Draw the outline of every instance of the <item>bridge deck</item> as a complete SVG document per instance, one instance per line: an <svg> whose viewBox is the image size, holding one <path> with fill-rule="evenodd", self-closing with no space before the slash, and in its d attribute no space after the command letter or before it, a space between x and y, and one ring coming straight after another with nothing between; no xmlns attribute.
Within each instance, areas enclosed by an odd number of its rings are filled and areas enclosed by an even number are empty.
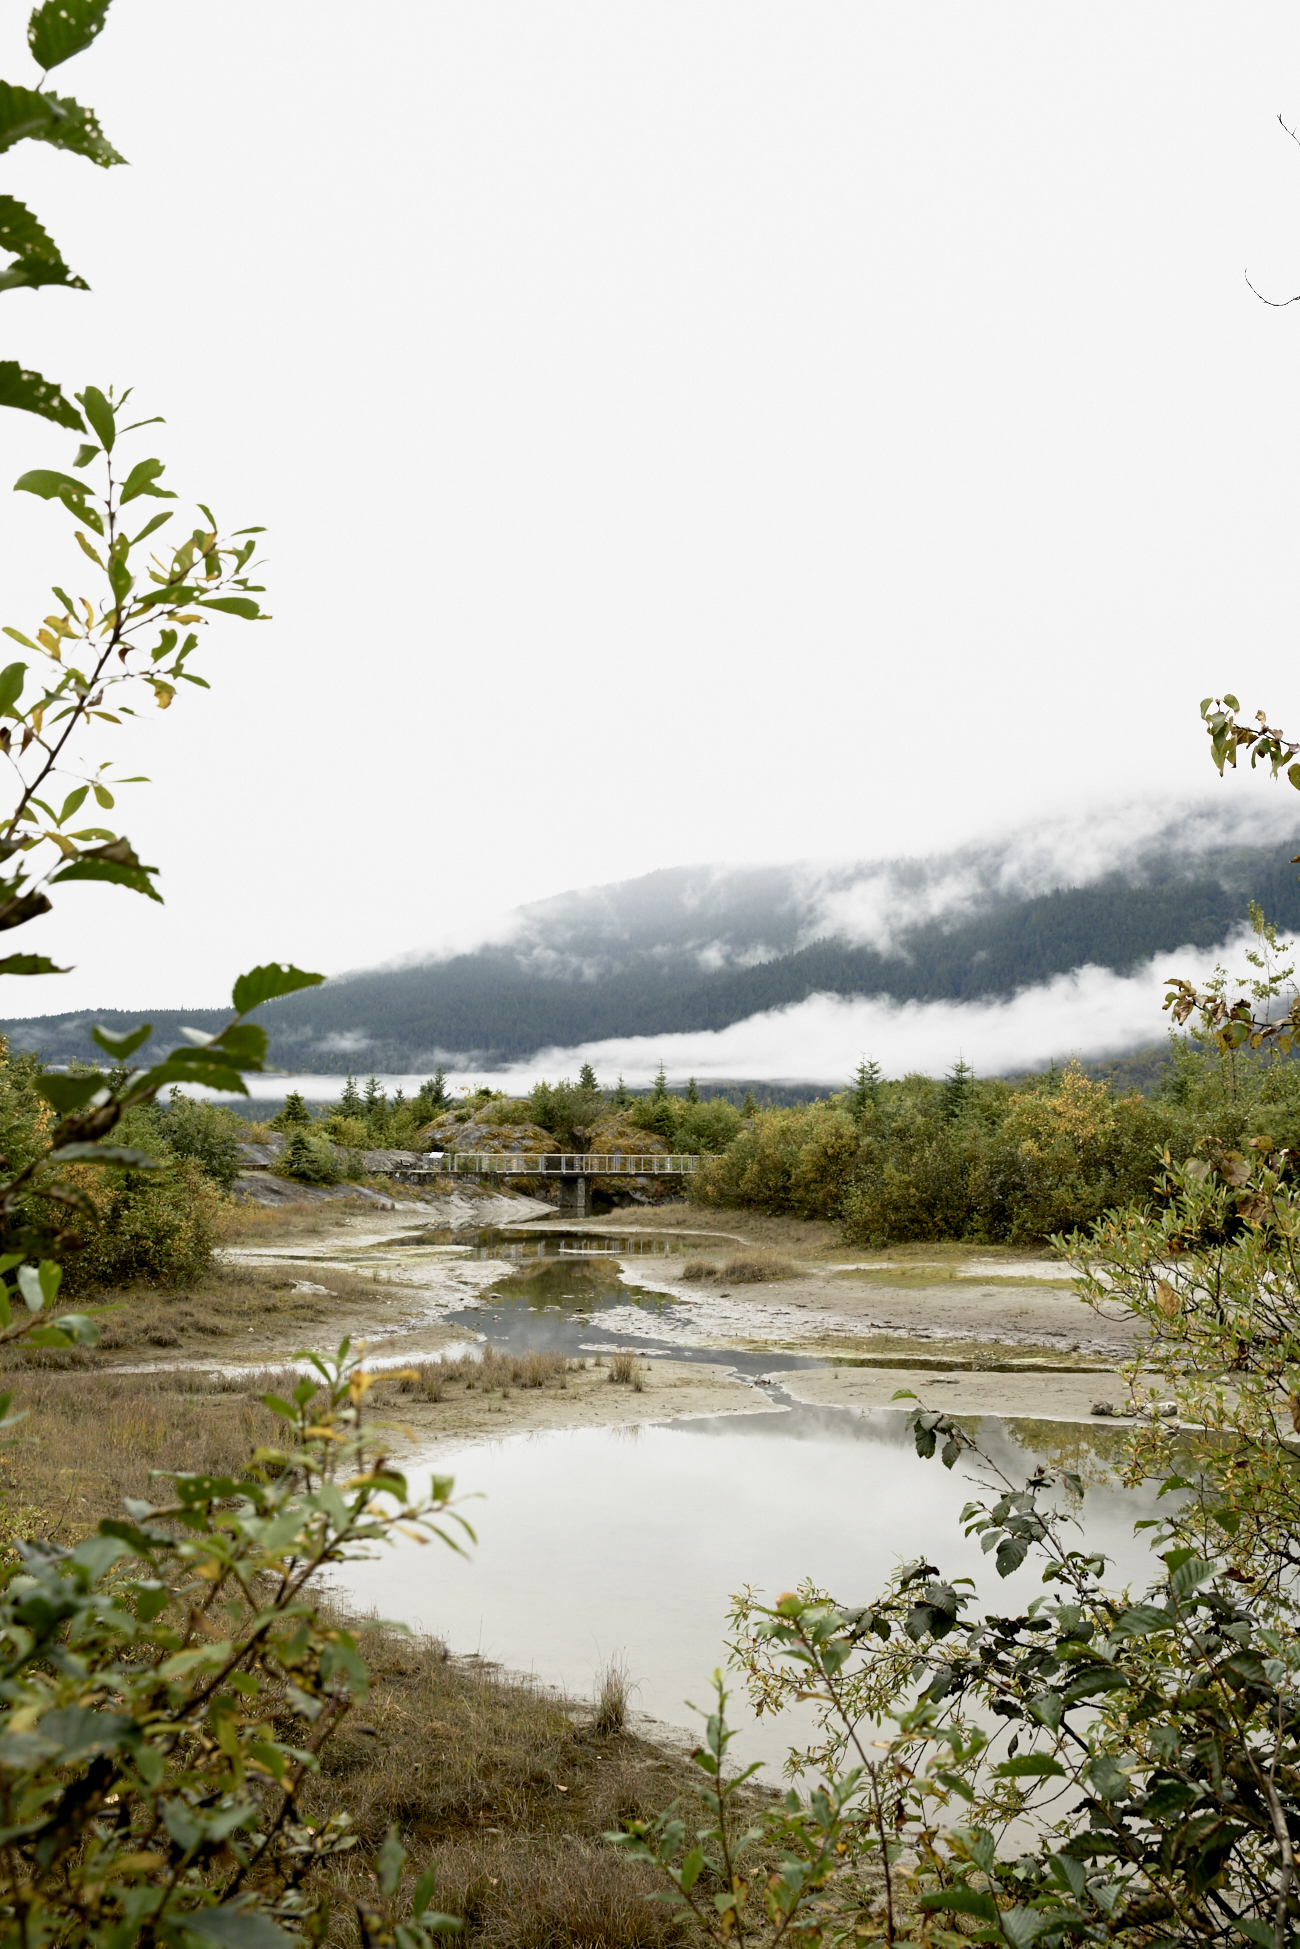
<svg viewBox="0 0 1300 1949"><path fill-rule="evenodd" d="M464 1153L444 1152L440 1156L430 1155L422 1164L401 1169L393 1174L408 1182L435 1173L464 1174L577 1177L690 1175L698 1168L698 1157L692 1154L659 1153L639 1154L574 1154Z"/></svg>

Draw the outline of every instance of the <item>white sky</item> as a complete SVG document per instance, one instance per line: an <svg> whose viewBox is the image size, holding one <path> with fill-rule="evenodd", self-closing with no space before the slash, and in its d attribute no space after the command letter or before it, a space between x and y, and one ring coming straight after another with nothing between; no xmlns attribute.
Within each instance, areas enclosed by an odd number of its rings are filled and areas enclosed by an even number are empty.
<svg viewBox="0 0 1300 1949"><path fill-rule="evenodd" d="M927 851L1131 796L1267 790L1258 780L1215 786L1195 712L1201 694L1227 686L1295 721L1300 316L1252 299L1242 267L1271 291L1300 291L1300 156L1273 119L1300 120L1300 16L1293 5L763 4L763 0L468 4L118 0L100 44L61 72L59 86L94 104L132 168L105 172L30 144L5 157L4 188L30 201L94 291L7 294L4 350L73 386L135 381L175 485L211 502L225 522L265 521L272 626L214 629L198 691L119 746L124 767L153 774L123 824L162 873L167 909L81 889L21 942L77 961L77 975L23 987L27 1009L215 1003L238 968L275 955L331 970L374 963L456 934L517 901L679 862ZM21 496L1 508L0 619L31 629L51 580L84 586L64 513ZM0 414L0 473L70 462L74 438L31 418ZM4 74L32 80L19 13L11 11Z"/></svg>

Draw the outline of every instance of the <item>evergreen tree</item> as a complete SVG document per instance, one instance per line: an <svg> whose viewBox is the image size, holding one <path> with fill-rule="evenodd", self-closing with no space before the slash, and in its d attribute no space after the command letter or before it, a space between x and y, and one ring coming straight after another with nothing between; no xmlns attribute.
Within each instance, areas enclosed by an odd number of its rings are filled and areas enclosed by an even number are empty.
<svg viewBox="0 0 1300 1949"><path fill-rule="evenodd" d="M751 1089L747 1090L741 1106L742 1113L747 1119L756 1116L758 1106Z"/></svg>
<svg viewBox="0 0 1300 1949"><path fill-rule="evenodd" d="M652 1096L653 1102L661 1102L668 1096L665 1067L661 1063L654 1081Z"/></svg>
<svg viewBox="0 0 1300 1949"><path fill-rule="evenodd" d="M621 1074L620 1074L617 1085L612 1094L611 1100L614 1107L621 1109L629 1108L633 1100Z"/></svg>
<svg viewBox="0 0 1300 1949"><path fill-rule="evenodd" d="M580 1069L578 1083L579 1089L594 1091L598 1090L599 1086L593 1067L588 1063L584 1063Z"/></svg>
<svg viewBox="0 0 1300 1949"><path fill-rule="evenodd" d="M961 1115L973 1096L976 1072L959 1057L945 1079L943 1086L942 1114L946 1120L952 1120Z"/></svg>
<svg viewBox="0 0 1300 1949"><path fill-rule="evenodd" d="M685 1101L691 1104L697 1104L701 1101L695 1078L691 1077L688 1082L685 1094Z"/></svg>
<svg viewBox="0 0 1300 1949"><path fill-rule="evenodd" d="M343 1116L358 1117L362 1115L362 1104L353 1074L349 1073L338 1106L338 1113Z"/></svg>
<svg viewBox="0 0 1300 1949"><path fill-rule="evenodd" d="M373 1073L368 1079L364 1094L364 1113L369 1121L372 1116L382 1115L386 1107L386 1095Z"/></svg>
<svg viewBox="0 0 1300 1949"><path fill-rule="evenodd" d="M878 1063L864 1057L858 1065L849 1097L849 1105L854 1115L859 1118L866 1116L878 1103L882 1073Z"/></svg>
<svg viewBox="0 0 1300 1949"><path fill-rule="evenodd" d="M440 1064L434 1076L423 1083L413 1102L417 1115L422 1118L433 1118L451 1107L451 1099L446 1088L446 1070Z"/></svg>
<svg viewBox="0 0 1300 1949"><path fill-rule="evenodd" d="M296 1091L292 1091L287 1094L283 1108L271 1121L271 1127L281 1131L288 1131L291 1127L308 1125L312 1122L311 1114L301 1093Z"/></svg>

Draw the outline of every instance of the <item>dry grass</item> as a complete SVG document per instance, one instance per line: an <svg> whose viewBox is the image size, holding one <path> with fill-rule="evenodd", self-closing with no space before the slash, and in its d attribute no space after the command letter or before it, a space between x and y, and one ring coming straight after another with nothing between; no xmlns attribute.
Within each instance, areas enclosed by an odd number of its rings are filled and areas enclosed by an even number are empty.
<svg viewBox="0 0 1300 1949"><path fill-rule="evenodd" d="M102 1517L120 1515L123 1497L161 1500L165 1491L151 1481L151 1471L184 1470L224 1473L238 1469L256 1444L281 1440L282 1427L257 1397L284 1378L270 1372L245 1374L236 1381L212 1374L31 1373L23 1379L14 1405L28 1413L19 1439L0 1454L0 1536L56 1531L63 1542L87 1534Z"/></svg>
<svg viewBox="0 0 1300 1949"><path fill-rule="evenodd" d="M264 1206L249 1200L233 1204L223 1220L221 1237L224 1244L261 1243L304 1236L311 1236L342 1228L361 1211L371 1209L364 1201L345 1198L334 1198L315 1201L304 1198L280 1205Z"/></svg>
<svg viewBox="0 0 1300 1949"><path fill-rule="evenodd" d="M567 1358L557 1353L534 1351L516 1354L485 1344L481 1357L468 1354L455 1358L412 1362L411 1376L397 1380L397 1392L405 1394L414 1393L429 1401L441 1402L456 1388L489 1392L550 1386L567 1387L570 1368Z"/></svg>
<svg viewBox="0 0 1300 1949"><path fill-rule="evenodd" d="M724 1262L696 1259L688 1261L682 1271L682 1279L690 1281L715 1281L733 1284L755 1283L792 1278L798 1276L798 1267L790 1260L772 1251L747 1251L732 1256Z"/></svg>
<svg viewBox="0 0 1300 1949"><path fill-rule="evenodd" d="M188 1288L138 1286L89 1296L78 1305L98 1321L101 1339L96 1349L43 1350L15 1347L0 1354L0 1369L80 1371L114 1366L119 1355L157 1358L157 1350L207 1359L258 1355L257 1337L283 1340L282 1353L318 1339L333 1344L343 1333L355 1329L360 1308L372 1317L377 1306L401 1304L406 1290L391 1281L339 1268L292 1264L248 1266L219 1261ZM302 1284L324 1290L298 1291Z"/></svg>
<svg viewBox="0 0 1300 1949"><path fill-rule="evenodd" d="M693 1794L694 1769L680 1755L651 1746L626 1729L626 1677L623 1673L622 1725L602 1727L600 1705L584 1712L532 1682L471 1661L449 1660L438 1644L381 1631L366 1639L366 1657L375 1679L370 1697L325 1753L320 1777L309 1784L304 1810L313 1818L342 1803L353 1812L362 1846L332 1868L339 1943L351 1942L345 1904L370 1887L369 1863L392 1823L411 1852L410 1877L437 1862L437 1906L465 1918L464 1942L480 1949L659 1949L682 1940L680 1926L664 1905L645 1900L656 1880L618 1857L600 1837L627 1819L646 1818L683 1794L687 1823L698 1824L703 1812Z"/></svg>
<svg viewBox="0 0 1300 1949"><path fill-rule="evenodd" d="M611 1354L609 1379L611 1383L631 1386L636 1393L645 1391L644 1366L639 1364L636 1357L631 1351L620 1350Z"/></svg>
<svg viewBox="0 0 1300 1949"><path fill-rule="evenodd" d="M628 1729L629 1674L617 1660L599 1677L595 1703L585 1707L475 1660L452 1660L438 1643L379 1626L363 1638L372 1689L324 1751L320 1775L308 1776L303 1809L310 1819L347 1807L361 1844L323 1869L335 1899L330 1944L355 1949L355 1898L372 1893L371 1863L393 1824L410 1852L408 1883L432 1861L438 1869L437 1905L464 1917L466 1949L668 1949L683 1939L672 1913L644 1898L656 1884L651 1875L620 1858L600 1837L627 1819L646 1818L682 1795L684 1818L696 1825L704 1813L694 1795L695 1771L678 1751L652 1746ZM293 1375L270 1367L234 1378L170 1373L32 1373L21 1386L35 1440L4 1450L3 1533L52 1534L71 1541L128 1495L150 1495L150 1469L233 1470L255 1443L278 1436L280 1425L255 1397L265 1391L285 1392ZM562 1384L566 1365L558 1356L533 1355L518 1362L497 1355L445 1365L466 1385L507 1376L514 1385Z"/></svg>

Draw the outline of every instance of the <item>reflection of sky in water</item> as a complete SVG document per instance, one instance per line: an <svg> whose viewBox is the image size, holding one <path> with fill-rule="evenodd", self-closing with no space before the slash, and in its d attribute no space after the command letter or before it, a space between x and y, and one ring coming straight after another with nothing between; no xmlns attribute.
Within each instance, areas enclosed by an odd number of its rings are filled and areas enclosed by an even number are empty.
<svg viewBox="0 0 1300 1949"><path fill-rule="evenodd" d="M386 1243L414 1247L431 1243L454 1242L465 1248L463 1255L476 1260L494 1259L519 1263L542 1259L588 1256L672 1258L700 1249L701 1244L716 1246L717 1238L710 1234L676 1234L670 1237L648 1234L617 1235L553 1229L529 1231L525 1226L506 1229L485 1228L471 1234L453 1232L449 1228L416 1232Z"/></svg>
<svg viewBox="0 0 1300 1949"><path fill-rule="evenodd" d="M527 1264L486 1285L473 1305L446 1315L449 1320L481 1332L494 1344L516 1352L553 1351L573 1358L597 1348L626 1347L671 1354L674 1359L723 1364L749 1376L767 1373L775 1367L825 1366L825 1359L787 1355L775 1350L754 1354L687 1344L673 1328L690 1324L690 1302L620 1281L618 1263L576 1256L570 1260L548 1259Z"/></svg>
<svg viewBox="0 0 1300 1949"><path fill-rule="evenodd" d="M790 1412L724 1416L616 1430L580 1429L515 1437L436 1456L436 1467L486 1499L465 1508L481 1539L467 1564L440 1547L406 1545L339 1577L358 1602L443 1636L455 1652L474 1651L588 1697L596 1668L621 1650L640 1689L634 1703L661 1719L689 1725L684 1699L704 1703L709 1674L723 1659L727 1599L747 1582L773 1595L810 1577L848 1604L865 1602L881 1588L896 1562L927 1552L947 1576L973 1576L990 1607L1005 1612L1044 1590L1032 1558L1012 1579L1000 1580L976 1542L963 1539L956 1515L976 1491L980 1465L966 1460L951 1471L918 1459L898 1409L858 1417L841 1410L799 1407ZM1124 1491L1109 1477L1085 1493L1088 1541L1118 1560L1113 1581L1145 1582L1148 1546L1132 1537L1133 1521L1152 1512L1153 1496ZM1090 1430L983 1420L981 1440L1018 1486L1040 1452L1076 1470L1088 1444ZM777 1759L801 1729L789 1715L756 1728L742 1711L747 1730L742 1757ZM431 1457L407 1472L416 1481L434 1463Z"/></svg>

